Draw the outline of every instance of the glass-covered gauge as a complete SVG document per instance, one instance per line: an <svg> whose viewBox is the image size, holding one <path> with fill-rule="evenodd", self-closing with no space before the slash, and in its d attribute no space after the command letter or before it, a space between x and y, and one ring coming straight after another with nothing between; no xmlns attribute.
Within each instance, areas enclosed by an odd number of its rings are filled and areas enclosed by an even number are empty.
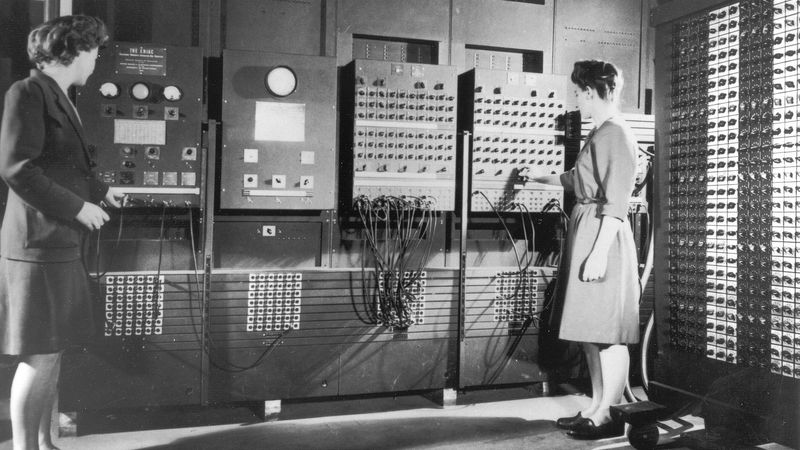
<svg viewBox="0 0 800 450"><path fill-rule="evenodd" d="M297 78L295 73L290 68L283 66L279 66L270 70L266 76L266 85L270 93L280 97L284 97L293 93L297 87Z"/></svg>
<svg viewBox="0 0 800 450"><path fill-rule="evenodd" d="M101 95L105 98L117 98L120 94L120 90L119 86L115 83L111 82L105 82L100 86L99 90Z"/></svg>
<svg viewBox="0 0 800 450"><path fill-rule="evenodd" d="M132 97L136 100L142 101L148 99L150 96L150 88L146 83L142 82L138 82L133 84L130 91Z"/></svg>
<svg viewBox="0 0 800 450"><path fill-rule="evenodd" d="M179 87L172 85L170 85L163 88L163 97L168 101L174 102L182 99L183 93Z"/></svg>

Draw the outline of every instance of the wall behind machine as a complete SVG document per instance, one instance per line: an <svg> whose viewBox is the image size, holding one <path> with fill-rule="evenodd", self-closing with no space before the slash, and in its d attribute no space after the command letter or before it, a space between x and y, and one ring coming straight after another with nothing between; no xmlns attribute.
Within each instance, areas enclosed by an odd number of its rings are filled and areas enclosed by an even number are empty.
<svg viewBox="0 0 800 450"><path fill-rule="evenodd" d="M554 50L557 56L554 63L554 73L571 73L573 61L584 59L600 59L614 62L622 69L626 87L623 92L623 108L627 111L644 110L643 87L640 83L644 59L643 50L647 27L643 27L645 4L640 0L614 0L606 2L588 2L577 0L561 0L556 3Z"/></svg>

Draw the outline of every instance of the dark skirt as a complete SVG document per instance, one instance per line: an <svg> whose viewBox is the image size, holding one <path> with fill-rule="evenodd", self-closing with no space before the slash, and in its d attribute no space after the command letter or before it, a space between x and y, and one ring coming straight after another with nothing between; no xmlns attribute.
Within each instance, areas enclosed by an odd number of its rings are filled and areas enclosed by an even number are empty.
<svg viewBox="0 0 800 450"><path fill-rule="evenodd" d="M54 353L84 342L95 333L89 281L80 260L68 262L30 262L0 258L0 354L21 355Z"/></svg>

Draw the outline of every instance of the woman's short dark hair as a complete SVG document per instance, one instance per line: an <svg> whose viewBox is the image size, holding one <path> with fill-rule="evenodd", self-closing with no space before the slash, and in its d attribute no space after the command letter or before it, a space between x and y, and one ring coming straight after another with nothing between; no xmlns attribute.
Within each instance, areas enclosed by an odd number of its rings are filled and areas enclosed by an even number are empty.
<svg viewBox="0 0 800 450"><path fill-rule="evenodd" d="M596 90L601 99L607 99L609 93L613 93L622 87L622 72L613 64L608 62L596 60L575 61L573 71L571 75L571 81L584 90L590 87Z"/></svg>
<svg viewBox="0 0 800 450"><path fill-rule="evenodd" d="M80 51L88 51L101 46L108 40L108 36L105 24L98 18L81 15L57 17L36 27L29 33L27 50L30 61L37 66L50 62L57 62L63 65L70 65Z"/></svg>

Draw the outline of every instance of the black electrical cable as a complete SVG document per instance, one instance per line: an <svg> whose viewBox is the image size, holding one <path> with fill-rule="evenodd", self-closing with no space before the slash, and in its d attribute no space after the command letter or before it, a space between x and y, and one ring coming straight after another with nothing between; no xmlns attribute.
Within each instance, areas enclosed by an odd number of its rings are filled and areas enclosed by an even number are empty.
<svg viewBox="0 0 800 450"><path fill-rule="evenodd" d="M198 274L198 266L196 258L196 251L194 229L194 222L192 208L188 208L188 213L190 240L190 244L194 275L196 292L200 295L202 294L203 290ZM191 289L189 287L189 302L190 318L192 325L193 331L198 342L202 347L203 343L201 334L198 330L194 312L194 307ZM202 296L201 297L201 319L203 316Z"/></svg>
<svg viewBox="0 0 800 450"><path fill-rule="evenodd" d="M279 334L253 362L247 365L239 365L227 360L224 361L225 367L216 361L209 356L209 363L216 368L227 373L239 373L253 369L263 363L268 355L275 349L278 342L292 331L291 328Z"/></svg>
<svg viewBox="0 0 800 450"><path fill-rule="evenodd" d="M101 240L102 228L101 228L88 234L83 234L81 242L81 260L85 273L90 280L95 281L99 281L107 274L107 270L100 274L100 262L101 248L100 244ZM95 265L95 270L96 276L93 276L89 270L87 261L86 260L86 246L89 241L88 236L95 234L96 232ZM117 233L110 260L111 262L121 241L123 226L124 212L124 208L120 208L119 221ZM109 266L112 264L109 261Z"/></svg>
<svg viewBox="0 0 800 450"><path fill-rule="evenodd" d="M559 222L563 235L558 239L563 243L567 233L569 218L561 207L560 202L556 199L551 199L545 206L541 212L546 213L555 208L559 213ZM539 259L537 259L537 266L551 266L558 267L560 264L560 259L562 252L562 246L558 246L546 254L541 254Z"/></svg>
<svg viewBox="0 0 800 450"><path fill-rule="evenodd" d="M93 276L88 268L88 264L86 260L86 246L89 241L89 236L95 232L85 233L82 236L80 246L82 266L86 277L94 283L97 291L96 296L98 303L103 303L104 296L101 287L101 282L109 270L100 273L100 247L102 227L96 231L95 273L98 275ZM124 208L119 208L120 211L117 235L113 248L112 254L108 264L110 266L117 249L121 240L123 226ZM104 313L104 332L109 330L113 331L116 327L115 323L107 318Z"/></svg>
<svg viewBox="0 0 800 450"><path fill-rule="evenodd" d="M434 212L432 203L423 198L409 197L382 196L371 199L360 195L353 203L364 226L363 232L366 244L362 248L362 278L363 294L368 316L371 321L389 327L406 328L415 322L412 309L418 298L414 291L421 278L430 255L432 247L432 237L435 233L437 215ZM367 278L367 260L365 253L368 246L373 259L374 275L376 282L372 291L371 300L366 297L369 284ZM411 264L418 257L417 265Z"/></svg>
<svg viewBox="0 0 800 450"><path fill-rule="evenodd" d="M167 203L165 201L162 205L160 224L159 244L157 270L155 280L155 285L154 292L156 299L156 318L160 315L163 316L163 304L160 304L159 299L164 296L161 292L162 287L161 280L161 275L163 252L164 235L166 216Z"/></svg>
<svg viewBox="0 0 800 450"><path fill-rule="evenodd" d="M489 199L482 191L479 190L474 192L481 195L486 201L490 206L492 210L498 218L505 231L513 250L517 264L518 268L521 270L522 263L518 252L514 244L514 240L512 235L505 221L502 217L499 212L494 205Z"/></svg>
<svg viewBox="0 0 800 450"><path fill-rule="evenodd" d="M528 298L528 290L532 276L528 273L532 263L533 264L540 259L534 257L535 243L535 226L529 209L522 203L515 203L520 212L520 219L526 244L526 252L523 256L524 268L520 262L514 294L506 299L520 298L520 294L523 299ZM500 376L508 363L513 357L523 338L530 327L539 328L542 311L551 305L556 294L555 288L544 304L542 310L532 312L528 315L524 315L519 329L515 330L515 337L506 347L502 362L487 379L484 379L484 384L493 384ZM492 204L492 208L508 233L508 229L503 219ZM527 233L525 215L530 225L531 231L530 241ZM572 361L581 355L572 355ZM528 254L528 244L533 250ZM558 206L558 203L548 205L549 207ZM482 194L488 203L488 199L482 192L478 191ZM505 310L510 314L517 311ZM574 362L568 360L568 365Z"/></svg>
<svg viewBox="0 0 800 450"><path fill-rule="evenodd" d="M205 342L200 341L200 335L197 330L193 312L190 312L192 323L196 337L201 343L203 350L208 356L209 363L214 367L227 373L238 373L253 369L263 363L265 359L274 349L277 342L288 334L290 330L286 330L278 335L268 347L252 362L246 365L238 365L226 359L220 362L214 359L214 352L217 348L209 329L206 329L204 334ZM190 208L189 213L189 223L192 254L196 284L199 293L202 291L198 276L198 267L195 255L196 255L195 239L193 228L193 216ZM193 310L193 307L190 292L190 309Z"/></svg>
<svg viewBox="0 0 800 450"><path fill-rule="evenodd" d="M559 219L560 217L559 223L561 227L562 236L559 240L558 250L559 262L560 263L560 255L563 254L565 242L569 224L566 214L561 207L557 199L553 199L546 204L547 205L543 208L543 212L547 212L551 209L556 208L560 211ZM545 299L545 303L543 305L543 309L552 307L552 306L555 301L555 297L559 280L559 276L556 276L555 281L556 285L552 291L552 295ZM559 263L554 267L560 267Z"/></svg>

